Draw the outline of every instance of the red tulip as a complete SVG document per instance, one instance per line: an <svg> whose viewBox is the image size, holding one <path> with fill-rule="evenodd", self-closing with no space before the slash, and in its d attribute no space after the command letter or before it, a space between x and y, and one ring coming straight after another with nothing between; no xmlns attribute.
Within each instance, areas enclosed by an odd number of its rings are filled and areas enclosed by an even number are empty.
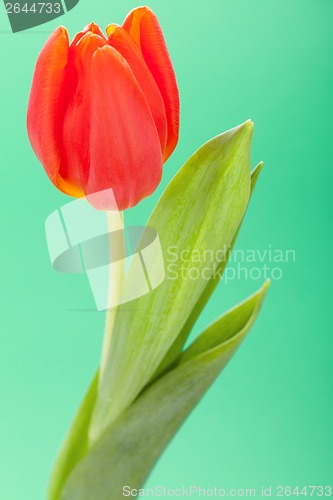
<svg viewBox="0 0 333 500"><path fill-rule="evenodd" d="M66 29L61 27L55 30L46 43L38 58L33 79L28 109L27 125L30 142L52 183L63 192L75 197L82 197L112 188L119 211L131 207L154 192L160 181L162 173L162 165L173 151L177 143L179 127L179 98L177 85L172 65L158 20L151 10L145 6L131 11L122 26L110 25L107 29L108 40L98 26L92 23L75 36L70 46ZM108 197L100 196L96 209L113 209L112 202Z"/></svg>

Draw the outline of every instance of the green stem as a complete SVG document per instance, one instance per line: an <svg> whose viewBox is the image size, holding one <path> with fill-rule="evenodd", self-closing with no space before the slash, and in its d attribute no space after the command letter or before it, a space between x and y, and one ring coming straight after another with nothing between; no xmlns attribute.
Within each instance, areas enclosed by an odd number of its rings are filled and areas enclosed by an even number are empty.
<svg viewBox="0 0 333 500"><path fill-rule="evenodd" d="M123 212L107 212L108 221L110 252L109 294L108 301L109 307L106 314L106 318L104 338L101 360L99 383L99 388L103 381L103 377L106 364L110 350L112 337L116 316L122 293L125 270L125 265L124 261L125 253L124 218ZM118 226L120 222L121 227Z"/></svg>

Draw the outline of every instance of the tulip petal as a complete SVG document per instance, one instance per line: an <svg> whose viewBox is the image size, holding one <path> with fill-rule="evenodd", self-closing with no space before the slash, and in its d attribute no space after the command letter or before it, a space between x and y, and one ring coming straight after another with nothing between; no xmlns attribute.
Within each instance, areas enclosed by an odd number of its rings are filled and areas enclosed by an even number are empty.
<svg viewBox="0 0 333 500"><path fill-rule="evenodd" d="M165 104L168 124L168 135L166 151L164 157L164 161L168 158L173 151L178 141L179 127L179 97L177 84L173 68L160 25L154 13L147 7L140 7L135 9L128 15L123 24L123 28L129 33L140 49L147 64L159 88Z"/></svg>
<svg viewBox="0 0 333 500"><path fill-rule="evenodd" d="M63 146L62 155L63 160L61 165L60 174L65 181L73 182L82 187L85 185L88 179L90 159L89 143L90 133L90 113L91 101L90 94L92 71L92 61L95 51L107 43L105 38L88 30L77 42L73 42L70 48L63 88L63 94L60 98L63 108L60 112L62 116L62 142Z"/></svg>
<svg viewBox="0 0 333 500"><path fill-rule="evenodd" d="M107 29L107 33L109 37L108 43L118 51L126 60L131 68L135 77L147 100L149 106L158 132L163 153L166 147L167 133L167 125L165 105L158 87L137 45L131 37L122 27L115 25L110 25Z"/></svg>
<svg viewBox="0 0 333 500"><path fill-rule="evenodd" d="M162 172L162 163L160 143L156 128L149 107L142 91L129 65L120 53L110 46L106 45L95 52L93 59L93 76L91 93L90 168L88 184L84 187L86 195L103 191L112 187L119 211L135 205L145 197L149 196L156 188L160 180ZM113 209L115 207L108 205L108 200L101 196L98 209Z"/></svg>
<svg viewBox="0 0 333 500"><path fill-rule="evenodd" d="M96 34L104 38L106 37L98 25L92 22L86 26L81 32L77 33L73 40L70 47L74 47L81 39L85 34L89 32L93 34Z"/></svg>
<svg viewBox="0 0 333 500"><path fill-rule="evenodd" d="M56 185L61 163L61 143L59 121L59 101L67 62L69 46L67 32L65 28L60 27L53 32L44 46L38 58L34 74L28 107L27 118L27 126L29 138L34 151L39 160L43 165L50 180Z"/></svg>

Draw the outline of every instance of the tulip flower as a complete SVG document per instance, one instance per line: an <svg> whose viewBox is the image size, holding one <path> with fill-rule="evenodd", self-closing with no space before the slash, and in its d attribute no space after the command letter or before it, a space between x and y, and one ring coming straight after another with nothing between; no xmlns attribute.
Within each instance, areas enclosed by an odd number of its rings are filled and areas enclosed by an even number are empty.
<svg viewBox="0 0 333 500"><path fill-rule="evenodd" d="M96 24L92 23L75 36L70 45L66 28L60 27L54 31L43 48L38 58L33 79L28 108L27 125L30 142L52 183L62 192L75 197L87 196L112 189L118 209L123 210L133 206L154 192L161 179L163 163L168 159L177 144L179 128L179 95L173 68L159 23L153 12L145 6L131 11L122 26L113 24L107 27L107 37ZM96 197L94 203L97 208L105 210L115 208L107 196Z"/></svg>

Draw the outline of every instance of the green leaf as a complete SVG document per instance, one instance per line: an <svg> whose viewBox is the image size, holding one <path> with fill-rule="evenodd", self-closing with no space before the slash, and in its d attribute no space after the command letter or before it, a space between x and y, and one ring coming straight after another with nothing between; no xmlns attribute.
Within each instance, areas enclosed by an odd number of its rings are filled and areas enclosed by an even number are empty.
<svg viewBox="0 0 333 500"><path fill-rule="evenodd" d="M181 352L188 337L195 323L218 284L222 276L229 259L230 254L237 238L243 219L239 226L225 258L223 261L218 264L215 275L208 282L191 313L175 341L166 354L157 370L153 376L151 382L153 381L169 369L178 357ZM253 170L251 173L251 182L250 197L251 197L258 178L263 166L263 162L260 162Z"/></svg>
<svg viewBox="0 0 333 500"><path fill-rule="evenodd" d="M97 395L97 385L98 373L97 373L80 408L57 458L50 483L48 500L55 500L59 498L59 494L65 481L74 467L87 451L88 447L88 430ZM212 279L208 283L202 295L179 335L166 355L153 379L168 367L177 359L182 349L188 334L192 328L194 323L216 286L216 280ZM259 163L251 173L251 195L263 165L263 163ZM222 266L227 264L222 262ZM211 281L214 284L210 285Z"/></svg>
<svg viewBox="0 0 333 500"><path fill-rule="evenodd" d="M134 404L110 426L72 472L62 492L61 500L118 500L123 497L123 486L128 485L137 489L141 487L167 444L237 349L256 319L263 301L268 286L267 282L260 291L219 319L200 335L197 339L179 358L177 367L169 372L144 391Z"/></svg>
<svg viewBox="0 0 333 500"><path fill-rule="evenodd" d="M64 483L72 470L88 450L89 443L88 438L88 431L92 413L95 403L97 395L98 377L98 372L97 372L85 397L79 409L57 458L50 481L48 495L48 500L58 500Z"/></svg>
<svg viewBox="0 0 333 500"><path fill-rule="evenodd" d="M183 279L181 268L184 264L179 258L175 264L176 279L171 279L168 274L162 284L152 292L136 300L130 311L126 305L119 307L115 323L111 347L100 382L98 396L91 423L90 438L93 443L107 426L132 403L156 371L165 355L173 344L195 308L209 280L213 276L219 263L221 250L227 253L245 212L250 194L250 154L253 124L249 121L220 135L208 142L193 155L170 183L157 205L147 225L158 231L165 259L169 256L168 249L176 246L178 255L183 251L196 252L203 257L207 251L214 257L208 262L201 258L198 263L190 259L188 265L197 272L198 279ZM135 285L136 277L130 274L125 283L125 290Z"/></svg>

